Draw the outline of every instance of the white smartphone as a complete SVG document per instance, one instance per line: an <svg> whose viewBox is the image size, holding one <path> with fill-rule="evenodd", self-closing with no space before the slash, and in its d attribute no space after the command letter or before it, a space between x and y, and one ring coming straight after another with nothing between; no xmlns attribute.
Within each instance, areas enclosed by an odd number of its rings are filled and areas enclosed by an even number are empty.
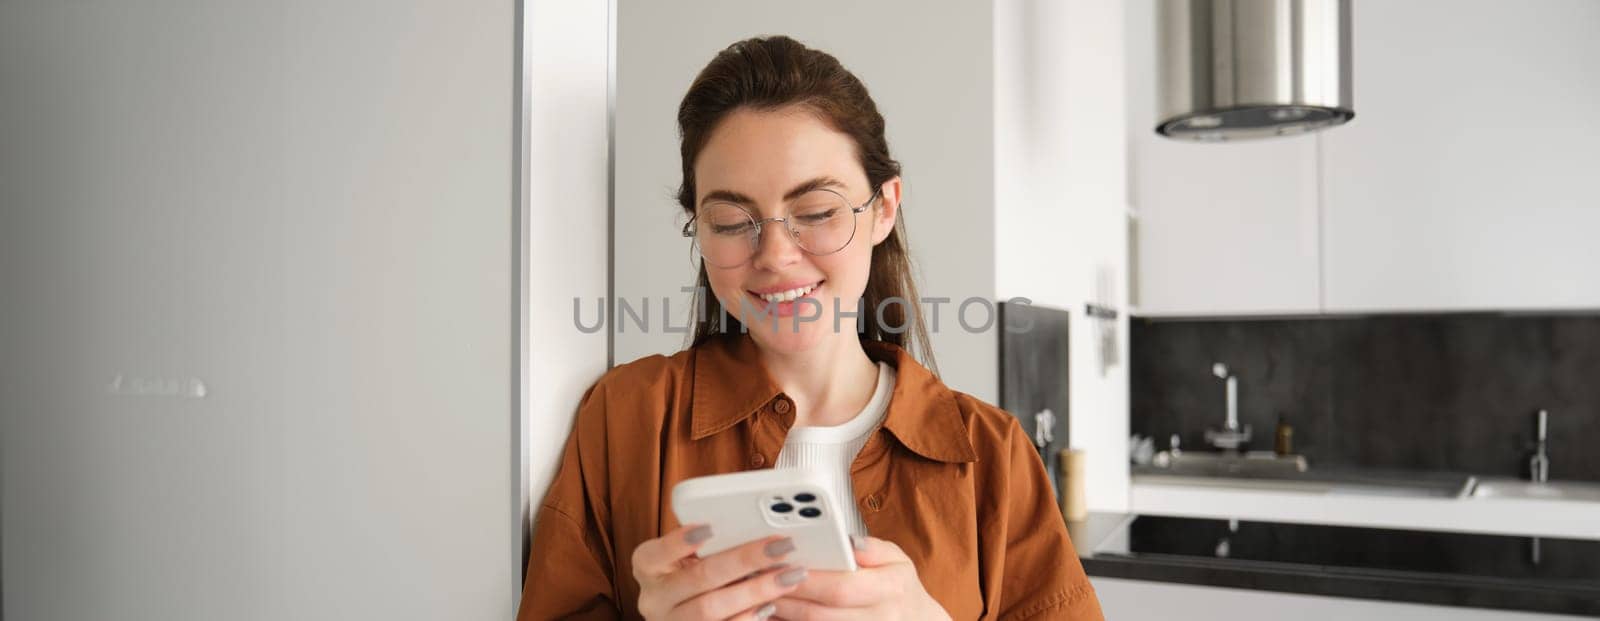
<svg viewBox="0 0 1600 621"><path fill-rule="evenodd" d="M857 568L844 520L828 490L825 477L811 469L783 468L750 471L693 478L679 482L672 488L671 505L681 524L710 524L712 535L700 548L698 554L703 557L770 535L783 535L793 539L795 549L784 562L814 570L853 571Z"/></svg>

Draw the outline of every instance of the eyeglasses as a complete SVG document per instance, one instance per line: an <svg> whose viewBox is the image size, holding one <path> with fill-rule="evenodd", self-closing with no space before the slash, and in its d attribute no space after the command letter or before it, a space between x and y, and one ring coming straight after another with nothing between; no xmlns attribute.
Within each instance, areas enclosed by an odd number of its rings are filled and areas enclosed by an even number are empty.
<svg viewBox="0 0 1600 621"><path fill-rule="evenodd" d="M710 202L698 208L695 215L683 228L682 235L692 238L705 262L716 267L735 267L743 264L754 255L759 245L763 225L768 222L781 222L801 249L811 255L827 255L840 251L851 242L857 227L855 215L865 211L880 196L881 190L877 191L862 205L854 206L842 195L832 190L820 189L807 192L793 201L786 217L757 218L739 204L722 201Z"/></svg>

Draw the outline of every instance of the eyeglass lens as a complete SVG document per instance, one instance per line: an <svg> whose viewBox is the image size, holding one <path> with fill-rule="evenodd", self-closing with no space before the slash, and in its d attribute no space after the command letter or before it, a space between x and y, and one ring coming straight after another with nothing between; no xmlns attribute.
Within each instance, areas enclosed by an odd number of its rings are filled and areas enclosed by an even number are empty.
<svg viewBox="0 0 1600 621"><path fill-rule="evenodd" d="M843 249L852 240L856 226L856 218L848 201L839 194L823 189L805 193L792 203L783 225L802 250L814 255L827 255ZM744 263L754 254L759 243L757 222L746 209L736 204L725 202L712 202L700 207L697 213L695 239L701 254L708 263L721 267L733 267ZM768 221L760 227L765 228L779 223Z"/></svg>

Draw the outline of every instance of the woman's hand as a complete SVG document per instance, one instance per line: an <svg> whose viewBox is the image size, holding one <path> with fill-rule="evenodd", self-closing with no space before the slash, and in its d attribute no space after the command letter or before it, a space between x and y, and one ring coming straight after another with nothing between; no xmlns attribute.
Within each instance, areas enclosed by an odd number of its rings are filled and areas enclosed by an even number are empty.
<svg viewBox="0 0 1600 621"><path fill-rule="evenodd" d="M789 621L869 619L875 621L950 619L949 615L926 591L920 581L914 564L898 546L885 540L869 537L851 537L856 546L855 555L859 569L854 572L815 571L793 592L776 600L776 617Z"/></svg>
<svg viewBox="0 0 1600 621"><path fill-rule="evenodd" d="M653 621L725 620L756 621L770 617L774 611L773 600L794 591L808 576L803 568L782 566L781 562L795 547L789 538L775 537L754 541L701 559L694 554L711 535L709 526L686 525L657 538L643 542L635 549L632 557L634 577L642 587L637 609L644 618Z"/></svg>

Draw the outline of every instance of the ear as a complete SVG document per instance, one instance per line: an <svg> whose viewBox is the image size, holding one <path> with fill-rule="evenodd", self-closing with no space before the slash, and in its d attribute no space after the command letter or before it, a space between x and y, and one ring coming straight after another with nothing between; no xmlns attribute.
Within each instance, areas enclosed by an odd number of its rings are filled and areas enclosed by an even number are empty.
<svg viewBox="0 0 1600 621"><path fill-rule="evenodd" d="M873 215L872 222L872 245L878 245L893 231L898 218L903 186L901 177L896 176L884 182L881 187L877 208L871 211Z"/></svg>

